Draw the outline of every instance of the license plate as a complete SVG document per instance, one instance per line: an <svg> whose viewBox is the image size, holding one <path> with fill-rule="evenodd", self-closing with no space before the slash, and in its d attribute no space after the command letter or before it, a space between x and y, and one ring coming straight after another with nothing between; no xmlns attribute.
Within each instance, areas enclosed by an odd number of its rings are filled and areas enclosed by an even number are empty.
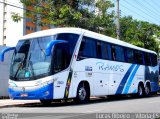
<svg viewBox="0 0 160 119"><path fill-rule="evenodd" d="M28 97L28 94L22 94L19 96L24 97Z"/></svg>

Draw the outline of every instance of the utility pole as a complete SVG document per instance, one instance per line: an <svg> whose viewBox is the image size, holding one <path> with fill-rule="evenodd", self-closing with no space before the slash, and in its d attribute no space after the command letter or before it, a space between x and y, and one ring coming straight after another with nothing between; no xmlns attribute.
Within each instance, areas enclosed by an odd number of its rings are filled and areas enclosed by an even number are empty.
<svg viewBox="0 0 160 119"><path fill-rule="evenodd" d="M120 39L120 27L119 18L120 14L119 7L119 0L116 1L117 7L116 5L117 9L117 17L116 15L117 21L117 26L116 30L117 34L117 39Z"/></svg>

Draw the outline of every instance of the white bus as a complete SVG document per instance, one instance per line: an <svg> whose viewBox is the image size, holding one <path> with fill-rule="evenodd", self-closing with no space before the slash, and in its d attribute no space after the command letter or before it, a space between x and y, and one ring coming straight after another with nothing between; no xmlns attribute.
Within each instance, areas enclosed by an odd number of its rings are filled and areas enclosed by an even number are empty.
<svg viewBox="0 0 160 119"><path fill-rule="evenodd" d="M131 94L136 94L140 96L148 95L152 92L156 92L159 90L158 81L159 70L157 62L157 55L155 52L132 45L128 43L103 35L79 28L54 28L56 29L47 30L34 33L25 36L20 40L15 48L13 47L4 50L1 54L1 61L3 61L5 52L10 50L14 50L13 58L12 59L10 69L9 90L9 94L10 98L15 99L39 99L42 103L46 104L51 102L56 99L66 99L73 98L80 102L87 102L91 96L104 96L108 95Z"/></svg>

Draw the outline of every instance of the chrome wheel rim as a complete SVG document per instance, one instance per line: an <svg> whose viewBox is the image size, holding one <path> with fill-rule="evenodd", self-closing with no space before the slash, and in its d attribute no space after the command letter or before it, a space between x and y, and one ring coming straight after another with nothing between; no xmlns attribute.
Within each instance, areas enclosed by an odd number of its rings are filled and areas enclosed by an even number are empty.
<svg viewBox="0 0 160 119"><path fill-rule="evenodd" d="M79 90L79 96L80 100L85 100L86 96L86 91L84 87L81 87Z"/></svg>

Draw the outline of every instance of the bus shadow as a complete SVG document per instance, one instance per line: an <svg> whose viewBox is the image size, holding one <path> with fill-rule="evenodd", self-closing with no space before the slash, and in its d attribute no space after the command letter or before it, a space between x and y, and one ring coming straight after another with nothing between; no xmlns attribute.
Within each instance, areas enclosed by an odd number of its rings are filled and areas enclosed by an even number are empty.
<svg viewBox="0 0 160 119"><path fill-rule="evenodd" d="M64 100L60 102L61 101L57 102L53 102L52 104L48 105L44 105L41 103L31 103L21 104L9 106L6 107L32 107L30 108L39 107L56 107L71 106L75 106L86 105L90 105L98 103L102 103L106 102L104 103L115 102L129 100L138 100L148 98L160 97L160 94L156 94L158 95L153 95L146 97L138 98L134 96L130 95L124 96L120 96L104 97L99 97L91 98L91 100L87 103L83 104L75 103L74 101L70 100Z"/></svg>

